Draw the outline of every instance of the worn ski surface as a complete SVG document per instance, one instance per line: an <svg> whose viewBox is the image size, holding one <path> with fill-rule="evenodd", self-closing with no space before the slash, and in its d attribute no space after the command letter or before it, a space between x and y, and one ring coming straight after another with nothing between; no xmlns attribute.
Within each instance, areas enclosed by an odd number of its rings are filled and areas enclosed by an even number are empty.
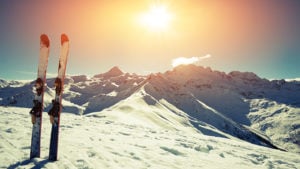
<svg viewBox="0 0 300 169"><path fill-rule="evenodd" d="M42 123L43 101L44 91L46 79L47 66L48 64L49 50L50 42L48 36L44 34L43 33L40 37L40 48L39 57L38 72L37 79L35 83L35 88L36 90L34 100L34 105L30 113L32 117L32 124L33 122L32 133L31 144L30 159L37 157L40 157L41 134Z"/></svg>
<svg viewBox="0 0 300 169"><path fill-rule="evenodd" d="M59 130L60 120L60 116L62 105L61 106L63 90L65 74L67 62L69 51L69 40L67 36L68 35L62 34L61 37L61 43L60 56L58 69L58 73L57 77L55 81L55 89L56 93L55 97L52 101L53 106L49 112L50 117L52 125L51 134L50 144L49 155L49 160L54 161L58 160L57 159L58 150Z"/></svg>

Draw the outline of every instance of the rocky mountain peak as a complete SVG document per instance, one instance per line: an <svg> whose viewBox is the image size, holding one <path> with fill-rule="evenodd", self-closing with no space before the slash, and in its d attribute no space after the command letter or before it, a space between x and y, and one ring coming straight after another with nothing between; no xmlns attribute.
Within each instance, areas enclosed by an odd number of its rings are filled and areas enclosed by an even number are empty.
<svg viewBox="0 0 300 169"><path fill-rule="evenodd" d="M119 76L123 74L125 74L118 68L120 67L115 66L114 67L110 69L110 70L105 73L96 75L93 77L100 78L106 78Z"/></svg>

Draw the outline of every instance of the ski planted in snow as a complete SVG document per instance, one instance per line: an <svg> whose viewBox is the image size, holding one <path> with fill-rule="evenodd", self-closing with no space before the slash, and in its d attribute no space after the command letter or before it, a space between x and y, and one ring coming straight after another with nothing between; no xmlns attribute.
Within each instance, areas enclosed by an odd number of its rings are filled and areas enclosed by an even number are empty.
<svg viewBox="0 0 300 169"><path fill-rule="evenodd" d="M68 35L62 34L61 37L61 45L59 63L58 70L58 74L54 84L55 88L55 93L56 91L55 97L52 101L52 107L48 113L50 117L50 121L52 125L51 134L50 144L49 155L49 160L53 161L57 161L58 147L59 130L60 120L60 116L62 105L61 106L63 90L65 74L67 62L69 51L69 40L67 36Z"/></svg>
<svg viewBox="0 0 300 169"><path fill-rule="evenodd" d="M35 94L33 102L34 106L33 107L30 111L33 127L32 128L31 148L30 155L30 159L37 157L40 157L41 134L42 121L43 103L43 101L44 91L46 79L47 66L48 64L49 50L50 42L48 36L44 34L43 33L40 37L40 45L39 60L37 78L34 86L36 91Z"/></svg>

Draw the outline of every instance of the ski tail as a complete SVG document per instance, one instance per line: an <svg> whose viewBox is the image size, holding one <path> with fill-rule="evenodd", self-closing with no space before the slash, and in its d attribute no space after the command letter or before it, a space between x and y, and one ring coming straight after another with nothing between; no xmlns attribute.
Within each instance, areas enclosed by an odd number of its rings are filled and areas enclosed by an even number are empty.
<svg viewBox="0 0 300 169"><path fill-rule="evenodd" d="M69 42L69 39L67 35L63 33L61 36L61 44L62 46L65 42Z"/></svg>
<svg viewBox="0 0 300 169"><path fill-rule="evenodd" d="M50 41L47 35L46 34L42 34L40 37L40 39L41 43L47 47L48 49L50 45Z"/></svg>

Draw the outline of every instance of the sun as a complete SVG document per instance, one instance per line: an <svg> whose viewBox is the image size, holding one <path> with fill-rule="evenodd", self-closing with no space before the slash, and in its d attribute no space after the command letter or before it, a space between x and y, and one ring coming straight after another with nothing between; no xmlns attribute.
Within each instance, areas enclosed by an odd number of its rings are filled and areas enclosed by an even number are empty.
<svg viewBox="0 0 300 169"><path fill-rule="evenodd" d="M165 31L169 26L172 19L172 16L170 12L168 11L166 6L162 5L154 5L150 7L149 11L146 12L141 14L139 18L139 23L140 21L141 25L152 31Z"/></svg>

